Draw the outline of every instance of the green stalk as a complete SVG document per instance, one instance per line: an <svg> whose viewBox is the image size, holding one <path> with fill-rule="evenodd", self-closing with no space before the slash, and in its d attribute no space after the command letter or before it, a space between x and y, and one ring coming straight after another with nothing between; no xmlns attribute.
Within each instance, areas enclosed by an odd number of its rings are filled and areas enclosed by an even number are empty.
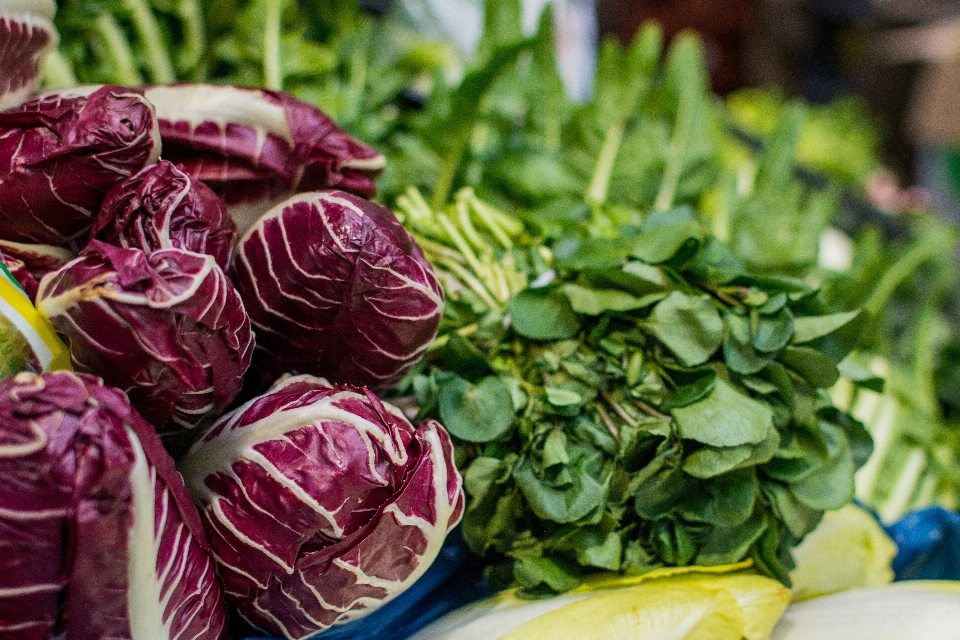
<svg viewBox="0 0 960 640"><path fill-rule="evenodd" d="M279 0L267 0L266 5L266 12L264 28L263 64L264 81L266 89L275 90L282 90L283 81L280 62L281 3Z"/></svg>
<svg viewBox="0 0 960 640"><path fill-rule="evenodd" d="M195 77L205 51L206 36L202 13L198 4L197 0L180 0L178 7L178 13L182 21L184 32L184 43L182 51L181 64L181 69L191 72Z"/></svg>
<svg viewBox="0 0 960 640"><path fill-rule="evenodd" d="M146 51L151 81L158 83L171 83L176 79L169 51L163 41L158 23L151 9L146 0L124 0L125 5L131 13L131 17L138 34Z"/></svg>
<svg viewBox="0 0 960 640"><path fill-rule="evenodd" d="M43 62L42 75L43 73L43 85L47 88L59 88L76 86L79 83L71 64L58 49L54 49L48 53Z"/></svg>
<svg viewBox="0 0 960 640"><path fill-rule="evenodd" d="M116 67L116 74L115 79L118 84L127 85L139 85L143 83L143 79L136 66L129 43L113 15L105 13L97 16L95 20L95 29L100 35L107 54Z"/></svg>
<svg viewBox="0 0 960 640"><path fill-rule="evenodd" d="M623 122L616 122L608 128L603 144L600 151L590 183L585 196L587 203L593 205L603 204L606 200L616 158L623 140L625 126Z"/></svg>
<svg viewBox="0 0 960 640"><path fill-rule="evenodd" d="M688 145L688 140L694 119L693 106L699 103L692 97L681 97L679 104L676 123L669 147L667 164L662 182L654 204L654 211L666 211L672 207L680 177L684 166L685 152Z"/></svg>
<svg viewBox="0 0 960 640"><path fill-rule="evenodd" d="M894 293L901 284L909 279L912 274L924 264L942 254L953 242L951 237L949 246L941 242L921 242L914 245L892 265L883 275L864 305L865 310L874 318L878 316Z"/></svg>

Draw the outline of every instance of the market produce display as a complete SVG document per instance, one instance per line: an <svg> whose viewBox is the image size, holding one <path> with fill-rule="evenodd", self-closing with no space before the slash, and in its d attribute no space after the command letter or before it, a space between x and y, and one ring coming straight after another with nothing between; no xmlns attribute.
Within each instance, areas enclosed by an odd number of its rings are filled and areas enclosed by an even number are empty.
<svg viewBox="0 0 960 640"><path fill-rule="evenodd" d="M903 363L882 337L919 317L884 315L909 300L906 284L949 252L951 233L907 234L892 263L877 236L853 234L844 207L874 166L848 126L851 162L816 164L831 151L815 139L850 112L819 113L793 101L723 102L710 92L701 42L686 32L667 42L657 25L646 25L630 45L602 44L590 98L570 101L558 71L551 10L532 34L523 30L519 0L486 0L483 33L473 59L418 38L401 22L340 1L89 4L64 0L55 18L62 42L43 67L48 90L0 113L8 170L1 185L0 253L27 290L17 294L61 346L9 359L8 419L0 427L0 473L16 480L0 489L0 534L16 541L0 547L0 564L19 580L35 554L52 567L62 556L32 548L17 499L52 489L28 470L65 468L57 499L108 499L95 541L57 524L44 544L106 567L98 574L71 564L49 590L18 582L0 590L0 638L14 638L27 625L41 636L102 637L75 614L91 584L114 578L122 596L111 600L111 637L350 637L407 637L465 600L449 597L466 583L473 598L504 590L421 631L419 637L612 637L647 632L686 638L802 637L832 615L833 591L880 608L897 590L852 591L890 581L892 544L875 519L861 511L837 524L863 486L858 470L878 459L870 433L880 433L857 402L886 390L872 359ZM855 236L852 268L827 268L821 241L837 225ZM99 493L72 461L108 457L121 459L113 490ZM910 492L945 504L954 459L930 446L923 459L941 462L936 488ZM918 609L957 606L955 589L912 591ZM3 600L36 592L29 619L5 618ZM179 532L184 573L171 573L168 530ZM418 609L417 625L388 625L397 603ZM457 547L472 557L460 574L440 560ZM37 428L59 422L80 427L39 438ZM72 501L42 517L75 518ZM942 347L930 338L917 362ZM839 539L855 549L836 561ZM93 437L82 457L71 443Z"/></svg>

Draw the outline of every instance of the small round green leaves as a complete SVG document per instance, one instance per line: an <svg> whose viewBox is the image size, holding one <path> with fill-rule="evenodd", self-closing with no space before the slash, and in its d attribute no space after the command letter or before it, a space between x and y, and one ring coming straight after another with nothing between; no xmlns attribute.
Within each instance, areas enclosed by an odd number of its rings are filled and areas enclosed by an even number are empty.
<svg viewBox="0 0 960 640"><path fill-rule="evenodd" d="M572 338L580 328L580 322L572 308L569 300L560 288L551 287L521 290L510 302L511 323L515 331L522 336L535 340L556 340Z"/></svg>
<svg viewBox="0 0 960 640"><path fill-rule="evenodd" d="M495 439L508 431L514 419L513 404L510 388L496 376L487 376L475 384L457 376L440 387L438 402L441 421L450 433L459 439L472 442L487 442Z"/></svg>

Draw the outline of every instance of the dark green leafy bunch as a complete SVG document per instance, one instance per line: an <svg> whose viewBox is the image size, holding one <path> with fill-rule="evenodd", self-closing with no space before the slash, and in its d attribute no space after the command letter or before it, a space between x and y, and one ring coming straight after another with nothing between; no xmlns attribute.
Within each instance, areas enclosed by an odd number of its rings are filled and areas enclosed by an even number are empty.
<svg viewBox="0 0 960 640"><path fill-rule="evenodd" d="M824 511L849 503L854 491L853 474L871 452L871 441L861 424L833 406L826 390L834 384L864 316L858 312L830 313L812 286L790 277L753 277L724 244L708 234L685 206L651 213L615 237L590 237L585 226L546 242L537 229L499 211L467 189L443 210L435 210L413 189L400 199L399 211L441 276L448 298L441 333L422 366L406 382L425 416L438 417L453 435L469 498L462 531L471 547L490 561L492 579L519 584L532 593L572 589L584 573L602 569L641 572L660 565L723 564L750 558L765 572L786 582L792 546L816 525Z"/></svg>

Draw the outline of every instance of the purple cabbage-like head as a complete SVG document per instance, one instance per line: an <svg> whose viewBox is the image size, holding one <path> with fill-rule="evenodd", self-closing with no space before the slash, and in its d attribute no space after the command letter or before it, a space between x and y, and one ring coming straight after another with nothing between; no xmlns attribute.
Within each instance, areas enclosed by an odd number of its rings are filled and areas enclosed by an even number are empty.
<svg viewBox="0 0 960 640"><path fill-rule="evenodd" d="M403 592L434 560L446 536L462 516L464 502L461 479L455 467L450 439L440 423L430 420L414 428L400 411L363 388L333 385L308 375L281 378L266 395L253 399L220 419L182 458L178 466L199 509L218 562L228 601L246 622L268 634L289 638L305 638L321 630L364 616Z"/></svg>
<svg viewBox="0 0 960 640"><path fill-rule="evenodd" d="M211 255L222 269L227 267L236 237L236 228L222 200L207 186L189 175L169 161L161 160L113 187L106 195L94 221L91 236L109 244L148 251L175 248Z"/></svg>
<svg viewBox="0 0 960 640"><path fill-rule="evenodd" d="M341 129L321 110L286 93L226 86L181 84L148 87L144 93L155 106L159 120L165 158L182 165L188 173L210 185L227 203L241 233L272 205L299 191L334 187L366 197L375 194L375 180L385 165L385 159L377 150L353 138Z"/></svg>
<svg viewBox="0 0 960 640"><path fill-rule="evenodd" d="M191 428L218 415L239 392L250 359L253 342L249 321L237 292L212 257L172 248L149 253L93 241L78 257L59 270L43 277L37 299L37 306L68 339L72 362L77 369L102 376L108 384L125 390L138 411L164 435Z"/></svg>
<svg viewBox="0 0 960 640"><path fill-rule="evenodd" d="M411 236L387 208L341 191L324 191L297 195L267 212L237 244L230 272L257 333L255 366L270 382L286 371L324 376L336 382L384 389L396 383L416 363L435 336L443 310L443 292L433 270Z"/></svg>
<svg viewBox="0 0 960 640"><path fill-rule="evenodd" d="M8 270L23 288L31 300L35 302L40 280L45 274L57 270L75 257L73 253L61 247L50 245L29 244L0 240L0 259Z"/></svg>
<svg viewBox="0 0 960 640"><path fill-rule="evenodd" d="M0 383L0 637L27 640L105 638L167 640L194 638L225 639L226 618L220 583L201 522L173 462L150 425L137 415L122 392L105 386L97 377L67 372L39 375L24 373Z"/></svg>
<svg viewBox="0 0 960 640"><path fill-rule="evenodd" d="M0 113L0 238L12 241L67 246L85 241L96 213L108 189L157 160L160 149L159 129L152 105L137 91L108 85L88 94L49 94Z"/></svg>
<svg viewBox="0 0 960 640"><path fill-rule="evenodd" d="M29 99L39 87L41 79L41 64L45 54L57 44L58 37L56 29L52 21L56 8L55 0L7 0L0 9L0 110L11 108Z"/></svg>

